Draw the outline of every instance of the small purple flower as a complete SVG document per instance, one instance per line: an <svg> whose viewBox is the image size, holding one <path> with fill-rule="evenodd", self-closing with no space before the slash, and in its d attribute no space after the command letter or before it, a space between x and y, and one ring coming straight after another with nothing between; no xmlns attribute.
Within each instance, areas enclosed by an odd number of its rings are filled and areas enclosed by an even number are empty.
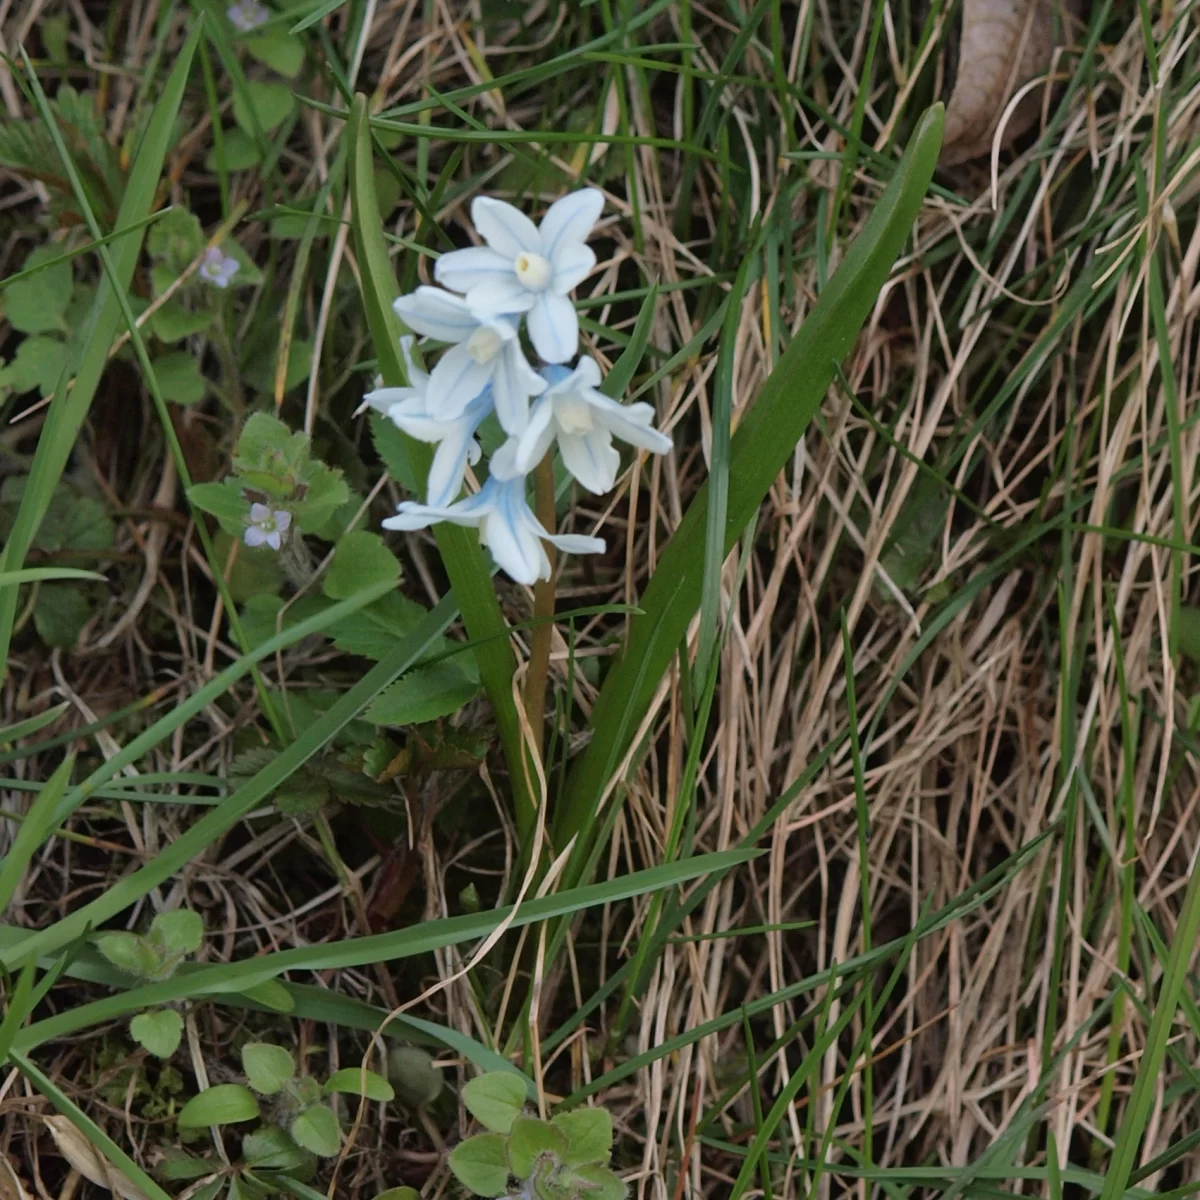
<svg viewBox="0 0 1200 1200"><path fill-rule="evenodd" d="M292 522L292 514L285 510L271 510L267 505L260 503L252 503L250 510L250 523L244 534L244 542L248 547L255 548L266 545L277 552L281 547L283 534L287 532Z"/></svg>
<svg viewBox="0 0 1200 1200"><path fill-rule="evenodd" d="M251 31L262 25L269 20L271 15L269 10L255 0L240 0L227 9L227 16L230 21L239 32L246 33Z"/></svg>
<svg viewBox="0 0 1200 1200"><path fill-rule="evenodd" d="M220 289L225 289L239 269L240 264L234 257L225 255L219 247L210 247L206 252L198 272L201 277Z"/></svg>

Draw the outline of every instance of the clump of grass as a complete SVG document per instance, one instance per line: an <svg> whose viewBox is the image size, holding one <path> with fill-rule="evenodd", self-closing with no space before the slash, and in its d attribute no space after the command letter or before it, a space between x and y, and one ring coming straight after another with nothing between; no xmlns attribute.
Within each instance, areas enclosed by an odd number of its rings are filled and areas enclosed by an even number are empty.
<svg viewBox="0 0 1200 1200"><path fill-rule="evenodd" d="M4 252L4 571L45 570L0 588L6 658L3 840L4 1155L26 1185L76 1187L37 1118L56 1110L147 1196L184 1186L161 1177L188 1098L235 1079L243 1044L292 1046L306 1078L380 1062L391 1042L398 1102L341 1106L346 1142L319 1174L272 1177L290 1195L450 1186L446 1152L467 1128L453 1090L416 1086L516 1064L541 1109L598 1103L614 1114L614 1164L641 1195L808 1195L1185 1194L1196 1175L1195 830L1195 329L1194 49L1190 7L1104 2L1059 57L1037 130L1000 158L940 174L902 257L804 437L731 554L710 542L701 615L660 674L616 761L581 746L617 648L692 497L722 473L771 372L871 216L938 78L956 6L623 3L279 4L263 29L240 35L216 5L58 5L0 6L0 31L15 64L1 75ZM606 524L610 554L564 567L550 645L547 837L578 852L515 910L529 837L498 747L522 735L476 698L379 726L361 716L404 672L465 661L444 561L424 535L388 543L374 594L338 590L336 534L375 531L406 482L394 443L353 413L382 364L362 300L363 249L350 233L353 93L370 96L372 187L400 289L429 278L431 255L465 241L469 199L488 191L536 208L585 179L609 200L581 310L589 348L608 366L641 341L629 388L676 437L674 456L633 465L604 505L564 493L577 528ZM189 504L187 487L220 483L251 412L280 418L346 488L331 525L306 530L308 589ZM165 979L131 978L88 940L97 927L147 932L155 912L201 912L208 932L197 958ZM129 1040L129 1018L163 1010L183 1015L181 1047L160 1062ZM229 1132L190 1145L220 1190L246 1166L242 1139ZM517 662L529 655L531 596L499 582ZM209 248L238 259L226 290L199 275Z"/></svg>

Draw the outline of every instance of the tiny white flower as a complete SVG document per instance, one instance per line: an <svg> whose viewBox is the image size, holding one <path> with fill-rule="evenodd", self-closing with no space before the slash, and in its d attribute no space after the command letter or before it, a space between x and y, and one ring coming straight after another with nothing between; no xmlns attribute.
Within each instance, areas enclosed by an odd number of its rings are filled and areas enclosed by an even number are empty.
<svg viewBox="0 0 1200 1200"><path fill-rule="evenodd" d="M515 582L529 585L551 576L551 566L542 542L546 541L568 553L598 553L606 549L603 539L579 535L553 535L542 526L526 500L526 477L515 468L515 447L511 438L492 458L489 478L478 493L448 506L423 505L410 501L400 503L396 516L382 521L385 528L396 530L418 530L441 521L477 528L482 545L488 548L496 562Z"/></svg>
<svg viewBox="0 0 1200 1200"><path fill-rule="evenodd" d="M476 313L465 299L432 287L423 286L394 302L394 311L414 332L451 344L429 375L427 409L444 420L456 420L490 383L498 418L506 433L518 433L525 427L530 397L541 394L547 384L529 364L521 348L516 323L504 316Z"/></svg>
<svg viewBox="0 0 1200 1200"><path fill-rule="evenodd" d="M379 387L364 396L364 404L381 412L406 433L420 441L439 445L429 471L427 490L427 505L440 508L450 503L461 490L468 462L473 465L479 461L482 452L475 436L478 427L493 409L492 387L488 385L456 418L448 419L429 405L430 376L416 365L412 357L412 337L405 337L400 340L410 382L408 387Z"/></svg>
<svg viewBox="0 0 1200 1200"><path fill-rule="evenodd" d="M506 314L527 313L529 335L538 354L549 363L563 363L578 350L579 327L575 307L567 295L595 268L596 255L584 242L601 214L605 198L599 190L587 188L568 194L552 204L538 226L512 205L487 197L477 197L472 204L472 220L487 245L444 253L435 264L435 279L453 291L464 294L470 307L481 313Z"/></svg>
<svg viewBox="0 0 1200 1200"><path fill-rule="evenodd" d="M238 261L231 256L225 255L219 247L210 247L206 252L202 263L198 269L198 275L218 288L225 289L240 268Z"/></svg>
<svg viewBox="0 0 1200 1200"><path fill-rule="evenodd" d="M240 0L227 9L226 15L230 21L239 32L250 32L267 22L270 18L270 11L255 0Z"/></svg>
<svg viewBox="0 0 1200 1200"><path fill-rule="evenodd" d="M277 552L282 546L282 535L288 531L292 521L292 514L285 510L271 510L267 505L260 503L252 503L250 510L250 523L244 533L244 542L249 547L254 548L266 545Z"/></svg>
<svg viewBox="0 0 1200 1200"><path fill-rule="evenodd" d="M534 402L525 431L519 436L515 458L518 469L526 473L538 464L555 439L567 470L587 490L599 496L613 488L621 459L612 444L613 437L654 453L665 453L672 448L671 438L651 426L656 412L651 405L642 402L624 406L597 390L602 378L600 368L592 358L582 358L573 371L561 366L549 366L541 372L551 386Z"/></svg>

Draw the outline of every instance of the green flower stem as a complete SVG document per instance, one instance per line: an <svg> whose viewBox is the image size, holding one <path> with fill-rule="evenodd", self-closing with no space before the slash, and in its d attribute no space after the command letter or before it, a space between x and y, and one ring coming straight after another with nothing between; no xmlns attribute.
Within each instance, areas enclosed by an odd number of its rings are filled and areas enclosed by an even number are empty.
<svg viewBox="0 0 1200 1200"><path fill-rule="evenodd" d="M543 756L545 707L556 595L556 550L548 543L545 547L551 566L550 578L536 582L534 590L534 627L531 634L530 655L525 690L525 705L538 758ZM543 527L553 533L556 523L554 463L548 453L534 471L536 514ZM522 842L526 840L530 830L522 830Z"/></svg>

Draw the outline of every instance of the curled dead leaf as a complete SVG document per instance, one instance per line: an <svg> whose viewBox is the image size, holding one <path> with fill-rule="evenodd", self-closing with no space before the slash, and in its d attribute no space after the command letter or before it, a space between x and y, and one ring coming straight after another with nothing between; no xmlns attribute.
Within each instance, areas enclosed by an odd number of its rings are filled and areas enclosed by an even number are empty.
<svg viewBox="0 0 1200 1200"><path fill-rule="evenodd" d="M75 1171L92 1183L113 1192L124 1200L147 1200L145 1194L123 1173L108 1163L92 1146L68 1118L60 1115L42 1117L59 1153Z"/></svg>
<svg viewBox="0 0 1200 1200"><path fill-rule="evenodd" d="M5 1155L0 1152L0 1200L31 1200L20 1178Z"/></svg>
<svg viewBox="0 0 1200 1200"><path fill-rule="evenodd" d="M940 166L952 166L989 153L996 130L1009 102L1022 87L1051 69L1055 50L1065 43L1087 0L962 0L957 70L947 109ZM1041 88L1035 88L1025 95L1005 123L1001 143L1005 148L1037 121L1041 103Z"/></svg>

